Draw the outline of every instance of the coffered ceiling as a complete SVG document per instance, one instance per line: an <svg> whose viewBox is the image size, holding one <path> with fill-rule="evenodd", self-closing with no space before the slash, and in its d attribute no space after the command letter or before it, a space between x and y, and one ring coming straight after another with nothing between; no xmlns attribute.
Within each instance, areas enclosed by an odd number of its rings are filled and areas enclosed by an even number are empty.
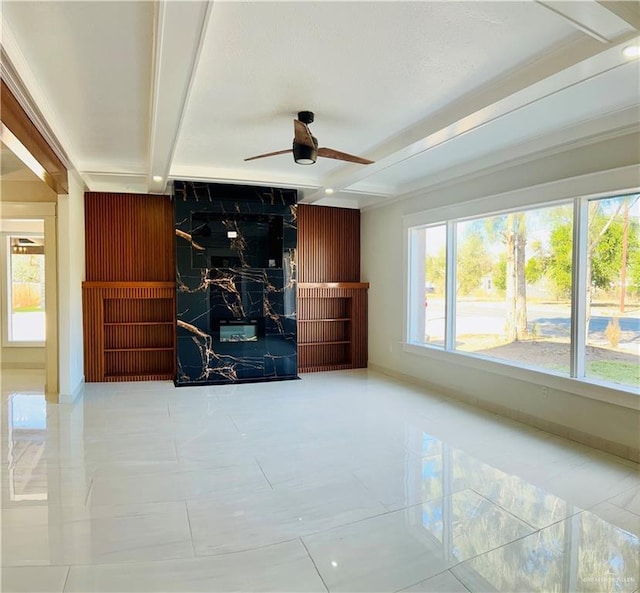
<svg viewBox="0 0 640 593"><path fill-rule="evenodd" d="M314 2L66 1L28 2L5 0L2 4L3 75L92 190L162 193L172 178L296 187L302 191L303 201L364 208L509 162L639 130L640 62L623 56L622 49L639 42L640 10L637 2L448 1L444 2ZM245 163L245 157L292 147L293 120L300 110L315 111L314 135L326 146L377 161L368 166L323 159L310 166L297 165L290 154Z"/></svg>

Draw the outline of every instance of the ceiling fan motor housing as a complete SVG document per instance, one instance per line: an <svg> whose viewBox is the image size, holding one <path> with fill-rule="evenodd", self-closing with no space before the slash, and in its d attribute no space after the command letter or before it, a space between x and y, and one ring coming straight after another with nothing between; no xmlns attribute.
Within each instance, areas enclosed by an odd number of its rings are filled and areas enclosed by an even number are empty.
<svg viewBox="0 0 640 593"><path fill-rule="evenodd" d="M314 113L310 111L300 111L302 112L298 112L298 120L308 125L308 124L313 123L314 119Z"/></svg>

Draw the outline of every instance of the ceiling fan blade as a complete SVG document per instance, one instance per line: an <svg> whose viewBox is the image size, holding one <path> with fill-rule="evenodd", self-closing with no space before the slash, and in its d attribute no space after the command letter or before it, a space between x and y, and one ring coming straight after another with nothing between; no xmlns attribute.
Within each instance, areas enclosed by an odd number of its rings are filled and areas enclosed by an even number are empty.
<svg viewBox="0 0 640 593"><path fill-rule="evenodd" d="M339 151L329 148L324 147L318 149L318 156L322 157L351 162L362 164L371 164L375 162L361 157L360 157Z"/></svg>
<svg viewBox="0 0 640 593"><path fill-rule="evenodd" d="M313 137L307 125L299 120L294 119L294 138L296 143L313 148L316 148L317 145L313 142Z"/></svg>
<svg viewBox="0 0 640 593"><path fill-rule="evenodd" d="M244 159L244 161L249 161L263 158L284 154L293 152L292 151L292 149L285 149L287 150L282 150L255 156Z"/></svg>

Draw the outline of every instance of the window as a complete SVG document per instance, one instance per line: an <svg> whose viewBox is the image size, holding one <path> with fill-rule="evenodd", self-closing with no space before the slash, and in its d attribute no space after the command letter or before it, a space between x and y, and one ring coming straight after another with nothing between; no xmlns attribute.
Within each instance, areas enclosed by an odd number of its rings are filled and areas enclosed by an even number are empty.
<svg viewBox="0 0 640 593"><path fill-rule="evenodd" d="M6 276L8 280L6 297L7 309L7 332L6 339L10 345L17 345L23 343L43 342L45 338L45 277L44 254L44 235L7 235L7 241Z"/></svg>
<svg viewBox="0 0 640 593"><path fill-rule="evenodd" d="M638 385L640 369L640 223L639 195L589 201L588 208L586 294L586 376L624 384Z"/></svg>
<svg viewBox="0 0 640 593"><path fill-rule="evenodd" d="M491 357L558 371L568 375L570 366L572 209L569 204L557 207L514 212L507 214L459 222L456 226L456 333L455 348L460 351L481 353Z"/></svg>
<svg viewBox="0 0 640 593"><path fill-rule="evenodd" d="M638 388L640 383L640 194L602 199L583 199L473 218L443 221L439 224L410 227L409 242L410 264L409 285L408 343L490 358L559 375ZM424 287L424 308L419 301L420 287ZM581 213L574 223L574 211Z"/></svg>
<svg viewBox="0 0 640 593"><path fill-rule="evenodd" d="M437 347L444 347L445 333L446 252L446 224L437 226L423 227L415 229L412 238L415 250L415 265L419 268L416 273L412 292L416 310L415 341L424 342Z"/></svg>

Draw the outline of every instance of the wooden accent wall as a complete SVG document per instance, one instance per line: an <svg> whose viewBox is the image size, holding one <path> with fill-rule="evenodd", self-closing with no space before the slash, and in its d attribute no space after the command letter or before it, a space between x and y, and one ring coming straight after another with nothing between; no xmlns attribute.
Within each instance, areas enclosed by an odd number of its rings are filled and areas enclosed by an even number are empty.
<svg viewBox="0 0 640 593"><path fill-rule="evenodd" d="M312 372L367 367L367 295L368 283L360 283L360 212L355 210L299 204L298 209L298 299L297 303L298 321L298 367L300 372Z"/></svg>
<svg viewBox="0 0 640 593"><path fill-rule="evenodd" d="M24 110L3 79L0 83L0 118L3 125L10 131L11 135L5 137L4 130L2 136L3 142L12 148L11 141L18 141L41 166L47 174L43 176L36 173L52 190L59 194L68 194L68 186L67 171L65 166Z"/></svg>
<svg viewBox="0 0 640 593"><path fill-rule="evenodd" d="M299 204L297 208L298 236L298 282L307 283L330 282L358 282L360 278L360 212L357 210Z"/></svg>
<svg viewBox="0 0 640 593"><path fill-rule="evenodd" d="M168 196L87 192L85 198L86 281L117 282L175 281L173 211L172 204Z"/></svg>
<svg viewBox="0 0 640 593"><path fill-rule="evenodd" d="M87 192L85 198L86 280L83 284L83 303L85 366L86 381L120 381L172 379L175 375L175 263L173 206L168 196Z"/></svg>

